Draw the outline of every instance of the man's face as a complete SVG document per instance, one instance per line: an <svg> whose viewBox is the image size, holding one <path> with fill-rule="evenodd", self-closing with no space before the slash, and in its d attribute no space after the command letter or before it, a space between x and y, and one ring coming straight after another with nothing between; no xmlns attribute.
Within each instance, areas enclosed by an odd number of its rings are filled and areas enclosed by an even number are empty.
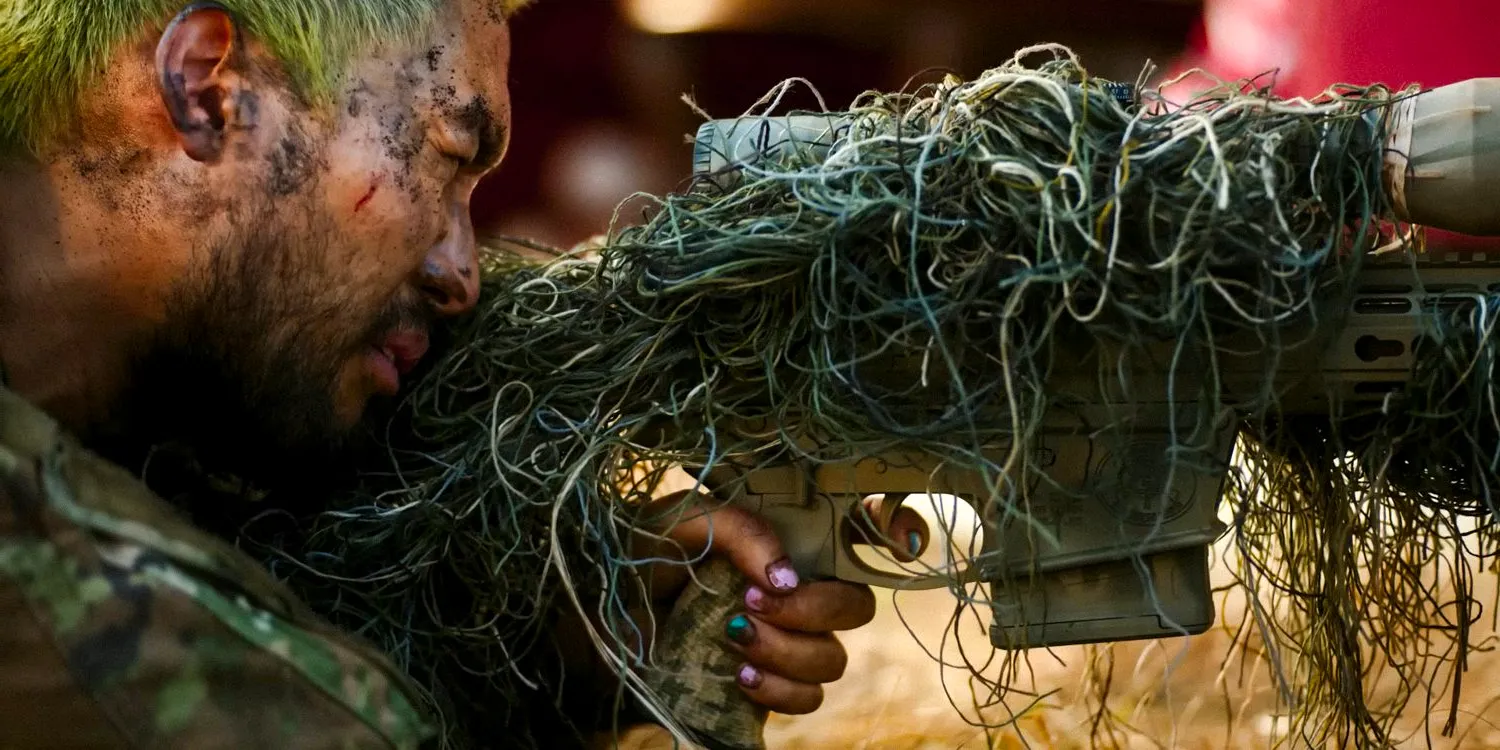
<svg viewBox="0 0 1500 750"><path fill-rule="evenodd" d="M422 43L374 52L356 66L332 115L320 118L300 107L275 86L252 86L236 100L255 127L242 133L227 128L217 169L235 179L209 179L201 197L182 195L210 228L190 253L144 254L141 273L171 281L162 298L160 321L139 351L114 431L120 439L182 440L206 452L212 462L252 473L323 455L357 427L371 397L390 396L427 351L430 327L438 318L463 313L474 305L479 281L468 201L477 181L498 162L507 142L509 37L505 22L482 0L452 2Z"/></svg>

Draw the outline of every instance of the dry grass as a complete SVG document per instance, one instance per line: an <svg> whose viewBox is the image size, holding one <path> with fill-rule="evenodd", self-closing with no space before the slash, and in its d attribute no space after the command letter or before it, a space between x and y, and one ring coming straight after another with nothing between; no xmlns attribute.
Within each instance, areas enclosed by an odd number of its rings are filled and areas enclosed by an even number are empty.
<svg viewBox="0 0 1500 750"><path fill-rule="evenodd" d="M1090 656L1082 646L1032 654L1028 682L1034 689L1057 692L1018 720L1018 729L987 734L963 720L977 715L972 707L959 711L970 698L963 671L938 668L919 643L936 653L948 628L955 601L946 591L930 591L881 594L880 610L874 624L841 637L851 655L845 678L829 687L824 708L806 717L772 716L767 739L773 750L924 750L988 748L1089 748L1090 709L1085 699ZM1194 638L1115 645L1112 713L1142 731L1117 745L1128 750L1168 748L1186 750L1272 747L1278 727L1275 696L1266 671L1253 664L1222 667L1232 639L1227 628L1240 623L1245 607L1244 598L1227 593L1218 607L1222 628ZM1500 652L1473 654L1465 679L1461 715L1452 739L1439 736L1447 714L1447 697L1427 719L1432 725L1430 745L1421 714L1414 710L1403 725L1416 733L1398 747L1440 750L1500 747ZM988 654L985 631L970 617L961 635L971 654ZM1497 590L1493 571L1478 579L1476 593L1488 612ZM1497 635L1490 617L1475 635L1475 643ZM1228 581L1226 569L1215 568L1216 585ZM1008 700L1011 709L1021 710L1029 700ZM987 717L1004 717L1003 711L988 711ZM949 660L957 654L949 643Z"/></svg>
<svg viewBox="0 0 1500 750"><path fill-rule="evenodd" d="M939 668L932 655L940 654L951 664L961 663L959 646L972 662L992 654L985 623L967 609L956 647L951 623L957 602L946 590L895 592L877 589L878 613L871 625L839 636L851 656L844 679L827 687L825 705L811 716L771 716L766 735L769 750L1071 750L1112 745L1090 742L1090 649L1074 647L1032 653L1024 680L1011 684L1034 694L1050 694L1039 706L1030 695L1017 694L1001 708L976 713L970 697L967 671L957 667ZM1120 738L1118 750L1231 750L1300 747L1281 738L1285 729L1269 672L1258 662L1226 659L1233 649L1233 634L1245 617L1246 601L1224 561L1231 556L1228 536L1214 549L1214 589L1229 589L1217 597L1218 627L1198 637L1118 644L1108 649L1114 658L1111 714L1139 730L1136 736ZM1500 600L1500 575L1493 569L1476 576L1474 596L1484 608L1485 619L1472 633L1470 642L1485 650L1470 654L1456 728L1451 739L1440 735L1448 716L1449 694L1442 691L1424 716L1422 699L1414 700L1401 726L1410 734L1397 744L1403 750L1471 750L1500 747L1500 629L1496 628L1496 605ZM622 744L622 750L654 750L673 747L664 735L648 731ZM992 726L1018 713L1014 728L988 732L970 722L983 715ZM692 488L692 479L673 471L659 493ZM1390 693L1391 684L1376 684L1372 698Z"/></svg>

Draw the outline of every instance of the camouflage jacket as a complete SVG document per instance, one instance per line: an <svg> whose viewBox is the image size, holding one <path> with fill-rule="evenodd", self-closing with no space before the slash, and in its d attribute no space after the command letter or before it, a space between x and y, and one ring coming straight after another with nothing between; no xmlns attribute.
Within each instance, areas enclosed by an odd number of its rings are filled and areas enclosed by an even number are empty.
<svg viewBox="0 0 1500 750"><path fill-rule="evenodd" d="M149 747L212 748L415 748L432 734L417 710L414 688L385 658L361 642L326 625L245 554L190 525L128 473L85 450L46 415L0 384L0 749Z"/></svg>

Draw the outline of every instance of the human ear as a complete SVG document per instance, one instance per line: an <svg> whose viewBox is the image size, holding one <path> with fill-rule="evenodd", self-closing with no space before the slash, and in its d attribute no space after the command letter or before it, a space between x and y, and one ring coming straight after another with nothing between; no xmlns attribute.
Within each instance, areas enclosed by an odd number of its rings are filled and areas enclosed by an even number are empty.
<svg viewBox="0 0 1500 750"><path fill-rule="evenodd" d="M253 107L242 107L244 53L239 29L230 13L216 2L201 2L190 5L180 12L166 28L157 46L155 59L157 83L165 107L180 138L184 152L196 161L217 163L225 148L225 138L230 128L250 125L254 114Z"/></svg>

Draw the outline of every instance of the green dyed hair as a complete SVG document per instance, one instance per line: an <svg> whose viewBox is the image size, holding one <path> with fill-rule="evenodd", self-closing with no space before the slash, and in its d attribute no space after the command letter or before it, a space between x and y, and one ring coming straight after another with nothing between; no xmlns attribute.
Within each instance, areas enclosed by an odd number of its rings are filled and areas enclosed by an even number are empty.
<svg viewBox="0 0 1500 750"><path fill-rule="evenodd" d="M118 47L154 29L160 29L192 0L0 0L0 155L38 154L70 123L89 80L100 73ZM414 33L445 0L218 0L237 20L248 35L263 43L279 60L297 92L313 102L327 102L355 55L373 43L398 40ZM492 0L501 13L510 14L531 0Z"/></svg>

